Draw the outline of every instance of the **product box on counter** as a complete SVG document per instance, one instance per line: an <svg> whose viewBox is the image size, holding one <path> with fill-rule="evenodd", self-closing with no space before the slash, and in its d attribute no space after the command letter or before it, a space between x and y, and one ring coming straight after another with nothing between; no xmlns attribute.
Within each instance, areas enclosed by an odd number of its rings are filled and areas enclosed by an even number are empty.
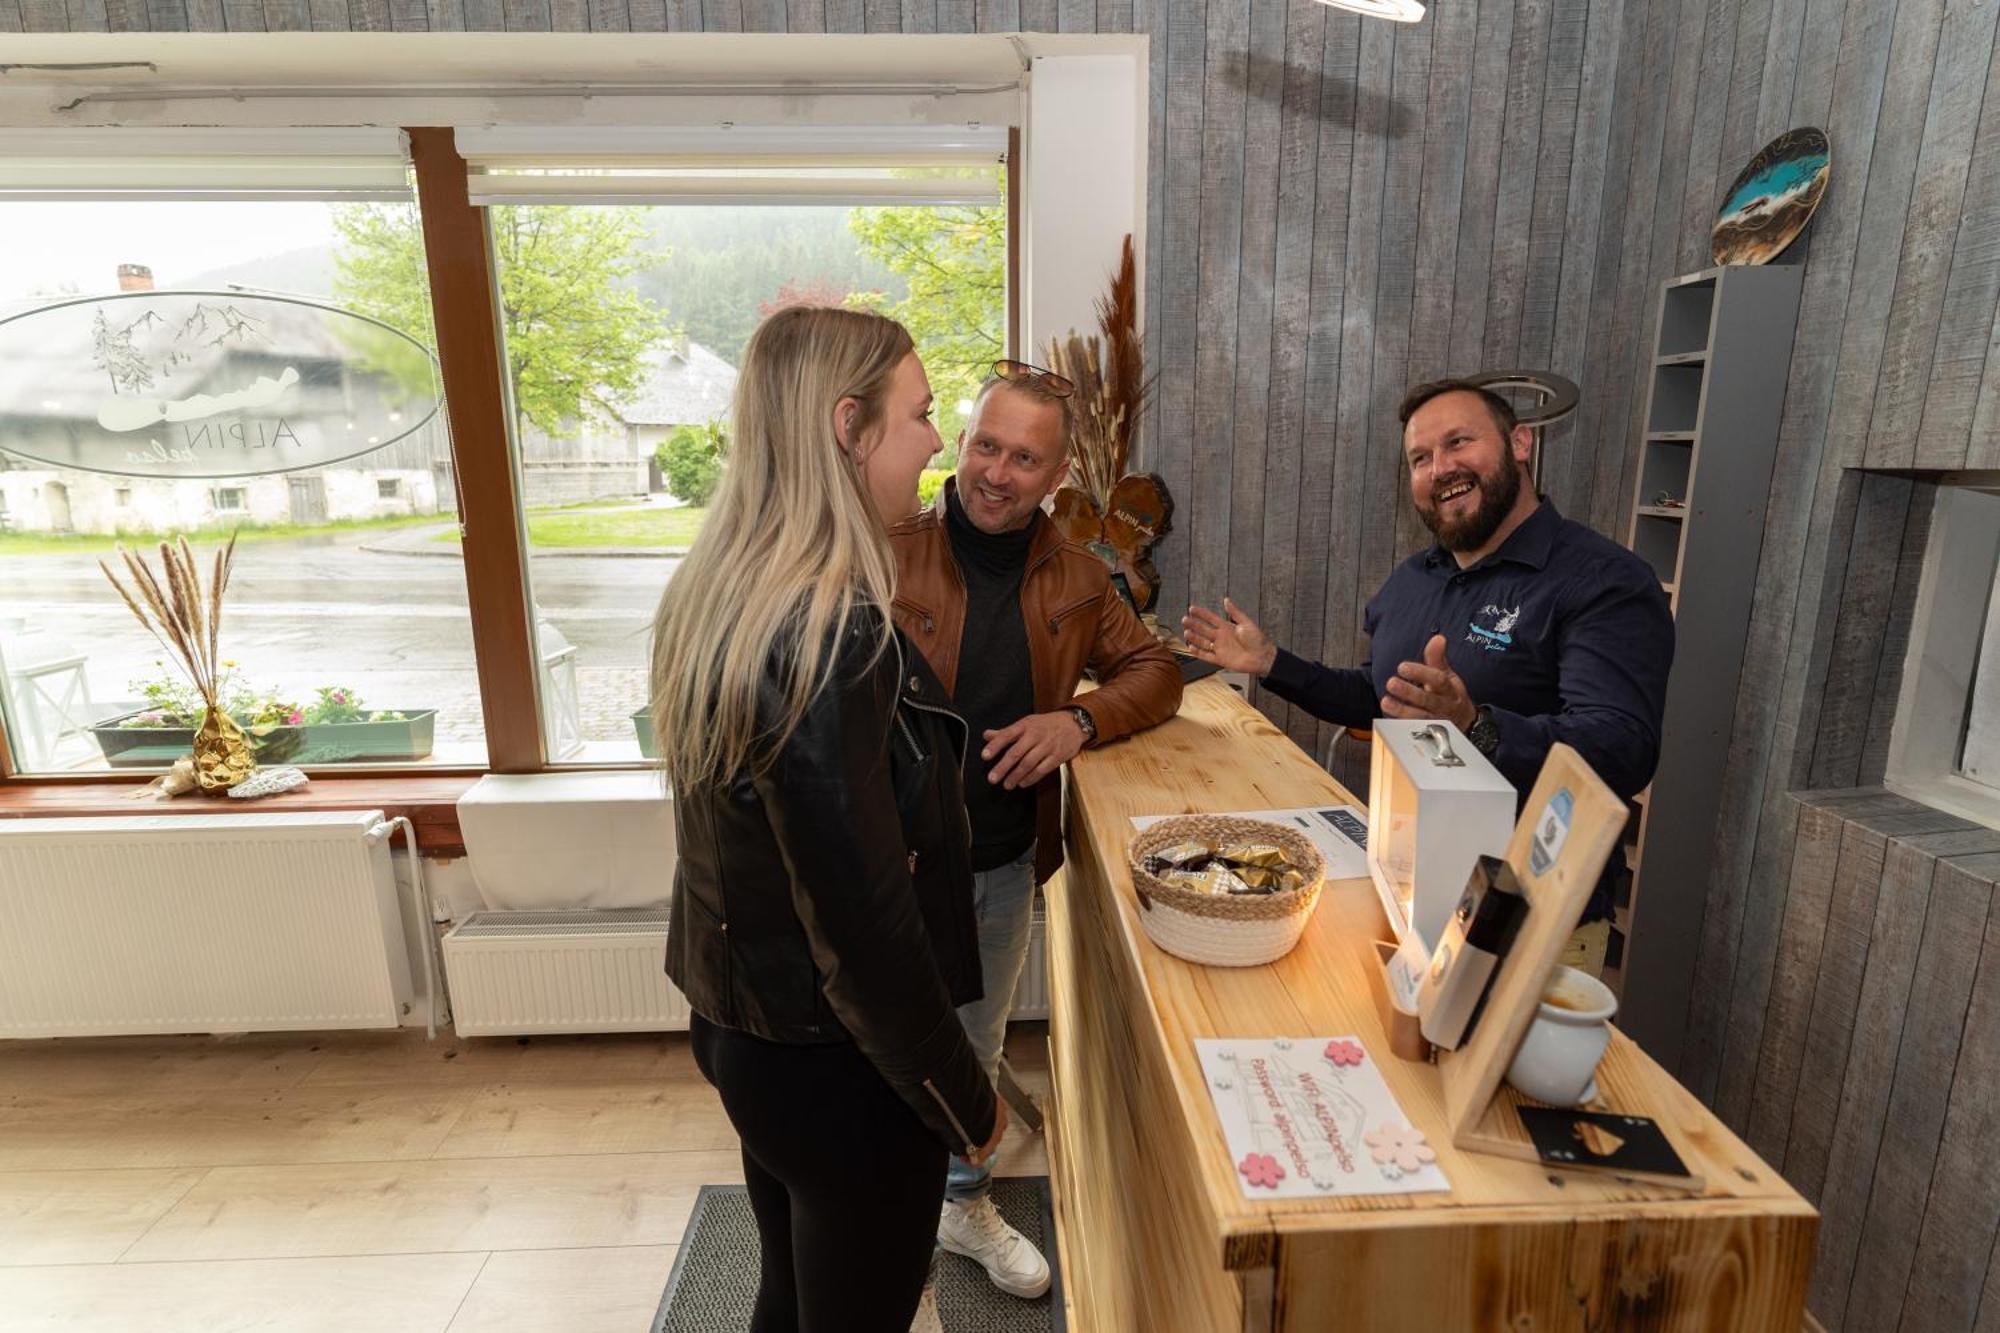
<svg viewBox="0 0 2000 1333"><path fill-rule="evenodd" d="M1389 969L1393 988L1407 988L1410 1000L1481 855L1504 856L1515 826L1517 796L1513 787L1455 726L1448 722L1381 719L1374 721L1367 841L1370 873L1400 948Z"/></svg>

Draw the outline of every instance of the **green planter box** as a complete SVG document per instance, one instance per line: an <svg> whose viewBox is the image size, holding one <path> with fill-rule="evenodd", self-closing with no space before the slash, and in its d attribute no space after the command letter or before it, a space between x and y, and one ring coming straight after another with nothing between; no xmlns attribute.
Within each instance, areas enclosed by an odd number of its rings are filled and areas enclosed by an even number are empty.
<svg viewBox="0 0 2000 1333"><path fill-rule="evenodd" d="M636 733L641 756L649 760L658 758L649 706L633 713L631 717Z"/></svg>
<svg viewBox="0 0 2000 1333"><path fill-rule="evenodd" d="M261 737L251 737L261 763L318 764L409 761L428 757L433 751L436 709L403 710L404 719L393 721L363 721L274 728ZM114 767L162 767L190 751L195 733L193 728L137 728L118 725L138 711L98 723L90 729L108 763Z"/></svg>

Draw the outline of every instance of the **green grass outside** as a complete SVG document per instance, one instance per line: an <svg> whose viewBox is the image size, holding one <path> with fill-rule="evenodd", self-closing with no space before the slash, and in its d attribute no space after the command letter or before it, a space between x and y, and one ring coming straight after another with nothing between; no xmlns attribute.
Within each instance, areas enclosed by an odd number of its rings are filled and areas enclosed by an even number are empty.
<svg viewBox="0 0 2000 1333"><path fill-rule="evenodd" d="M166 534L151 531L108 534L0 533L0 557L60 554L109 554L120 544L136 551L150 551L161 541L184 535L191 544L207 548L226 543L234 533L241 543L293 540L354 532L384 531L454 522L449 513L395 515L368 519L344 519L309 525L248 523L210 526ZM629 508L635 501L629 498L614 498L530 509L530 526L546 521L591 520L595 510ZM433 540L457 542L455 528ZM594 543L555 541L555 545L585 545ZM686 542L632 543L637 544L682 544Z"/></svg>
<svg viewBox="0 0 2000 1333"><path fill-rule="evenodd" d="M170 534L149 531L115 534L0 533L0 556L110 553L121 543L134 550L148 550L173 537L184 535L190 543L204 548L226 543L233 532L241 543L307 538L347 532L385 530L427 525L450 520L448 515L416 514L354 520L340 520L311 525L247 523L209 526Z"/></svg>
<svg viewBox="0 0 2000 1333"><path fill-rule="evenodd" d="M539 549L606 547L673 548L691 546L705 516L705 509L691 508L628 510L613 512L529 512L528 523L530 545ZM453 530L437 534L431 541L457 544L460 535Z"/></svg>

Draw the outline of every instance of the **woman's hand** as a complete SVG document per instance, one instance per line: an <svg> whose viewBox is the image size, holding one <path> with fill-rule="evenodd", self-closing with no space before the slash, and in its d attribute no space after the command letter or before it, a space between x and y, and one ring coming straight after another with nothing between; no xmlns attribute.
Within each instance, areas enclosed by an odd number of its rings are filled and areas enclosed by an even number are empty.
<svg viewBox="0 0 2000 1333"><path fill-rule="evenodd" d="M983 1164L996 1152L1004 1135L1008 1121L1008 1111L1006 1101L996 1095L996 1108L994 1128L990 1137L986 1144L967 1157L967 1161L975 1166Z"/></svg>

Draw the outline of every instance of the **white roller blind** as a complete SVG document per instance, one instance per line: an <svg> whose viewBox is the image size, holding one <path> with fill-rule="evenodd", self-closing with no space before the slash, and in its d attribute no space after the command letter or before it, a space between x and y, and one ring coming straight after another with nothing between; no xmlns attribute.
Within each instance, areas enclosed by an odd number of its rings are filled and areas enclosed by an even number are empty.
<svg viewBox="0 0 2000 1333"><path fill-rule="evenodd" d="M126 129L0 130L0 198L64 200L167 198L399 200L409 198L406 137L396 129L321 129L213 130L145 127Z"/></svg>
<svg viewBox="0 0 2000 1333"><path fill-rule="evenodd" d="M781 126L583 129L519 127L459 130L456 143L468 164L471 202L481 205L514 203L851 204L994 204L1003 200L997 168L1005 156L1008 130L1003 126Z"/></svg>

